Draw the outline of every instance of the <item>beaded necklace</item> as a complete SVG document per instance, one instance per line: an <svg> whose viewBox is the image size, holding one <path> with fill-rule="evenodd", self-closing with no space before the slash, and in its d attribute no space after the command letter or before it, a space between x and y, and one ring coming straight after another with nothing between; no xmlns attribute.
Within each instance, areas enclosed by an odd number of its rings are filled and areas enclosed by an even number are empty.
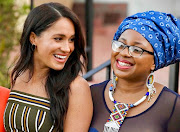
<svg viewBox="0 0 180 132"><path fill-rule="evenodd" d="M117 102L113 97L114 90L114 86L112 83L109 89L109 96L110 100L114 103L113 111L112 109L110 116L107 121L105 125L104 126L104 131L102 132L118 132L127 114L129 109L140 104L144 101L146 100L147 96L149 96L149 90L148 88L148 92L138 101L133 104L129 104Z"/></svg>

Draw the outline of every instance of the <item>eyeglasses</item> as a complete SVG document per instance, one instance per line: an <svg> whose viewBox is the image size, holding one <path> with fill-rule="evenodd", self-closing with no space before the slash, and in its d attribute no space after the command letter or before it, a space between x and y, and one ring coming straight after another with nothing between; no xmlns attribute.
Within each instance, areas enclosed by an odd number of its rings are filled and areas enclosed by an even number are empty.
<svg viewBox="0 0 180 132"><path fill-rule="evenodd" d="M116 52L120 52L123 51L127 46L129 51L130 56L134 57L138 57L142 55L144 51L145 52L146 52L152 55L154 55L154 53L143 49L139 47L135 46L130 46L123 43L122 42L113 40L112 43L112 50Z"/></svg>

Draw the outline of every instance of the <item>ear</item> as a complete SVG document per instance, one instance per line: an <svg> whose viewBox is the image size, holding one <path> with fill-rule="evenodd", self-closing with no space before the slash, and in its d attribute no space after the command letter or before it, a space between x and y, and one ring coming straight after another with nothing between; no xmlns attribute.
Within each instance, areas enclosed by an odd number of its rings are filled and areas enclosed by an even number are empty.
<svg viewBox="0 0 180 132"><path fill-rule="evenodd" d="M154 71L155 67L155 64L152 64L151 69L151 71Z"/></svg>
<svg viewBox="0 0 180 132"><path fill-rule="evenodd" d="M35 40L37 36L36 35L33 31L32 33L31 31L29 39L31 43L31 44L36 45Z"/></svg>

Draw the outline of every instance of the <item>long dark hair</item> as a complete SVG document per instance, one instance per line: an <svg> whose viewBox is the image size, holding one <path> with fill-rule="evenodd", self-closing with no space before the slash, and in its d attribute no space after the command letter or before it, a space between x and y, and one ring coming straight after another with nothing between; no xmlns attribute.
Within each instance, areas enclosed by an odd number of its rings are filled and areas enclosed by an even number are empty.
<svg viewBox="0 0 180 132"><path fill-rule="evenodd" d="M55 121L55 131L63 131L63 121L66 115L68 107L69 97L70 83L74 80L85 65L85 64L80 61L80 59L83 59L85 63L86 61L85 46L85 42L83 34L81 28L79 20L75 14L70 9L59 3L47 3L39 6L33 9L29 14L25 22L24 27L20 41L21 49L21 53L19 58L13 70L11 75L11 79L12 87L14 86L17 78L28 69L30 71L29 80L33 75L34 68L33 61L33 50L31 50L31 45L29 38L32 31L38 36L43 32L53 25L53 23L57 21L60 17L64 17L69 19L73 22L75 29L75 48L66 63L63 69L59 71L56 71L52 69L49 71L45 85L46 91L50 98L51 103L50 108L51 106L50 113L51 111L52 120Z"/></svg>

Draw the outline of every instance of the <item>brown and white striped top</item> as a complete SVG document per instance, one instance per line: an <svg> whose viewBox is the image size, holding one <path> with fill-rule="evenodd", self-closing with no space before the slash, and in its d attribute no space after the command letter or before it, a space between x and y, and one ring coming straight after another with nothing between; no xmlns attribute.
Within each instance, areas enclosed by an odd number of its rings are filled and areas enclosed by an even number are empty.
<svg viewBox="0 0 180 132"><path fill-rule="evenodd" d="M50 111L50 102L48 99L33 95L18 91L12 90L10 93L10 97L9 97L7 105L5 110L4 117L4 123L6 131L11 132L52 132L54 128L52 118L51 120Z"/></svg>

